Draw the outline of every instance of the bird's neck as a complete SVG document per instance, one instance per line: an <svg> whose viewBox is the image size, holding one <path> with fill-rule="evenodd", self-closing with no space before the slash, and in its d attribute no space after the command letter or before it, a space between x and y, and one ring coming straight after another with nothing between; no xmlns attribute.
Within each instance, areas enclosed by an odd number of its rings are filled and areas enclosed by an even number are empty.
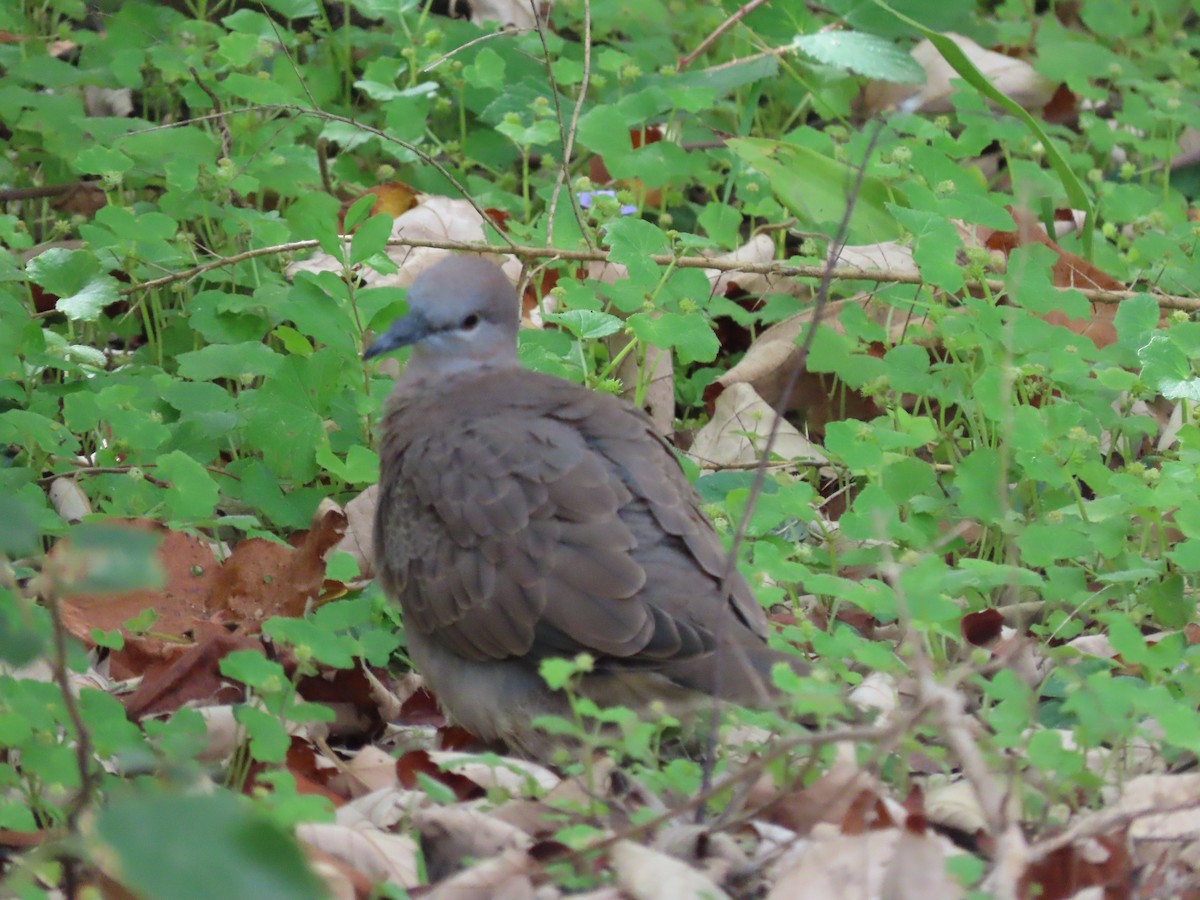
<svg viewBox="0 0 1200 900"><path fill-rule="evenodd" d="M481 361L463 356L449 356L423 353L415 349L397 383L397 389L409 394L435 390L448 380L467 380L476 379L485 380L503 372L521 368L514 353L511 357L497 358Z"/></svg>

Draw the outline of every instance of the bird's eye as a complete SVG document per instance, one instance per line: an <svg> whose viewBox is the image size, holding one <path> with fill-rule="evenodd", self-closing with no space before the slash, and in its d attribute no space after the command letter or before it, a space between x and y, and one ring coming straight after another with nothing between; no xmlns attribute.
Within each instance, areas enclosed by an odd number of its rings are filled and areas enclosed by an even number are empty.
<svg viewBox="0 0 1200 900"><path fill-rule="evenodd" d="M462 320L461 327L465 330L473 330L478 324L481 318L476 314L470 314Z"/></svg>

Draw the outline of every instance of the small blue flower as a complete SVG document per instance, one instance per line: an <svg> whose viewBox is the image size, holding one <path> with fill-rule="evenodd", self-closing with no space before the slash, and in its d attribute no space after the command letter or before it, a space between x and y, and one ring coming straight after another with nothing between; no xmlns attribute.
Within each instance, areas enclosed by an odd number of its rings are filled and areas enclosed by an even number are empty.
<svg viewBox="0 0 1200 900"><path fill-rule="evenodd" d="M601 196L616 197L616 190L596 190L577 193L581 208L590 209L592 205L592 198L595 196ZM637 207L633 205L622 205L619 211L622 216L633 215L637 213Z"/></svg>

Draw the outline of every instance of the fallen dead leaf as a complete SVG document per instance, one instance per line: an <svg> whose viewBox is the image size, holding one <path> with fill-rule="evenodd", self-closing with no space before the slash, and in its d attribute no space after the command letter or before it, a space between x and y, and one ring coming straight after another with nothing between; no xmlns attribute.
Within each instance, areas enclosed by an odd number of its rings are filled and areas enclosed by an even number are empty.
<svg viewBox="0 0 1200 900"><path fill-rule="evenodd" d="M927 74L924 85L901 84L895 82L873 81L865 87L861 107L870 116L907 101L906 109L913 112L941 113L953 110L951 99L955 91L952 82L961 78L927 38L915 45L909 53ZM1058 86L1036 72L1032 65L1023 60L985 49L969 38L951 31L944 35L951 39L985 77L1002 93L1028 111L1041 110L1054 95Z"/></svg>
<svg viewBox="0 0 1200 900"><path fill-rule="evenodd" d="M457 773L486 789L500 788L512 796L536 796L551 790L563 780L551 770L532 761L511 757L498 757L493 761L474 754L449 751L434 751L429 754L431 761L445 771Z"/></svg>
<svg viewBox="0 0 1200 900"><path fill-rule="evenodd" d="M49 498L57 514L67 522L77 523L93 511L89 500L76 479L67 477L58 477L51 482L48 492Z"/></svg>
<svg viewBox="0 0 1200 900"><path fill-rule="evenodd" d="M219 661L234 650L250 650L265 654L261 640L254 637L232 634L218 627L202 627L196 643L188 646L180 646L172 658L160 660L146 669L139 687L125 699L126 713L134 722L144 717L174 710L188 704L208 706L240 701L244 696L244 689L220 674Z"/></svg>
<svg viewBox="0 0 1200 900"><path fill-rule="evenodd" d="M732 383L716 400L710 419L696 434L688 453L703 469L719 469L731 467L751 467L759 461L777 416L775 412L758 394L749 383ZM770 449L772 457L799 465L828 465L828 460L818 447L806 438L790 423L782 421Z"/></svg>
<svg viewBox="0 0 1200 900"><path fill-rule="evenodd" d="M408 239L427 241L482 242L486 239L484 219L470 202L441 196L423 194L418 196L418 204L395 218L390 238L394 240ZM366 265L356 268L356 275L363 284L370 287L408 287L420 273L453 253L447 250L397 245L387 247L387 254L399 269L395 273L383 274ZM288 278L294 278L300 272L342 272L341 261L321 250L308 259L291 264L286 271ZM513 257L497 255L495 259L515 285L520 276L521 263Z"/></svg>
<svg viewBox="0 0 1200 900"><path fill-rule="evenodd" d="M387 831L411 822L417 810L428 802L426 795L419 791L412 791L396 788L384 788L359 797L340 807L337 812L337 823L348 827L363 828L365 824Z"/></svg>
<svg viewBox="0 0 1200 900"><path fill-rule="evenodd" d="M560 893L552 889L544 896L539 890L536 894L530 874L536 864L524 850L514 848L494 858L486 860L444 881L422 896L423 900L554 900Z"/></svg>
<svg viewBox="0 0 1200 900"><path fill-rule="evenodd" d="M515 826L475 809L459 806L419 808L414 815L414 825L420 835L429 879L433 882L441 881L462 868L468 860L488 859L513 849L524 851L531 846L532 840L528 834Z"/></svg>
<svg viewBox="0 0 1200 900"><path fill-rule="evenodd" d="M396 769L395 759L378 747L369 745L364 747L343 765L341 778L345 783L344 787L348 795L355 798L376 793L382 790L396 790L399 786L399 779Z"/></svg>
<svg viewBox="0 0 1200 900"><path fill-rule="evenodd" d="M801 340L812 320L814 311L810 309L775 324L761 334L740 362L711 384L705 392L705 401L711 405L730 386L740 383L750 384L762 400L773 407L777 406L799 358ZM801 374L789 398L788 410L802 410L810 433L821 435L827 422L849 418L870 419L878 415L878 407L873 401L843 385L841 390L835 390L833 376L805 371ZM924 332L922 321L911 313L865 295L829 303L823 310L820 326L842 334L845 330L838 317L851 303L860 306L869 319L883 327L887 336L886 344L875 344L867 349L873 355L881 355L896 344L920 338Z"/></svg>
<svg viewBox="0 0 1200 900"><path fill-rule="evenodd" d="M420 882L420 852L416 841L407 836L390 834L379 830L351 828L342 825L322 823L310 823L297 826L296 835L302 843L316 848L340 860L375 883L383 882L408 889L416 887Z"/></svg>
<svg viewBox="0 0 1200 900"><path fill-rule="evenodd" d="M636 900L695 900L699 898L728 898L727 894L702 873L676 858L629 840L621 840L612 848L611 855L618 885L627 894Z"/></svg>
<svg viewBox="0 0 1200 900"><path fill-rule="evenodd" d="M927 900L956 900L964 894L962 888L947 875L946 868L947 847L945 841L934 837L927 830L916 831L906 827L902 829L894 851L884 873L880 892L881 900L906 900L917 897Z"/></svg>
<svg viewBox="0 0 1200 900"><path fill-rule="evenodd" d="M345 534L334 548L334 552L345 552L350 554L358 564L361 579L369 579L374 577L373 526L378 494L378 485L372 485L347 503L344 510L347 522Z"/></svg>

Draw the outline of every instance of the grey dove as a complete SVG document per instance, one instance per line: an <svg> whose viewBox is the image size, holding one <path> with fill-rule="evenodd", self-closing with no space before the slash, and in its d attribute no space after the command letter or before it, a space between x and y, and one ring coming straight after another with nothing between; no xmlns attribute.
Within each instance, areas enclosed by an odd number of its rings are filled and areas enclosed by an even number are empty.
<svg viewBox="0 0 1200 900"><path fill-rule="evenodd" d="M762 705L774 696L769 669L779 660L804 673L802 661L766 647L767 618L744 579L735 572L722 592L726 551L667 443L653 430L648 417L619 398L520 367L515 350L520 311L514 288L497 266L476 257L451 257L420 274L407 292L409 309L367 350L366 359L411 345L411 357L392 391L382 421L380 486L374 528L375 565L384 590L402 609L410 658L453 721L480 737L538 757L548 755L553 743L530 724L540 714L569 715L567 697L546 687L537 670L542 659L590 653L596 660L593 672L582 677L579 691L603 706L643 707L658 699L674 712L709 693L744 704Z"/></svg>

